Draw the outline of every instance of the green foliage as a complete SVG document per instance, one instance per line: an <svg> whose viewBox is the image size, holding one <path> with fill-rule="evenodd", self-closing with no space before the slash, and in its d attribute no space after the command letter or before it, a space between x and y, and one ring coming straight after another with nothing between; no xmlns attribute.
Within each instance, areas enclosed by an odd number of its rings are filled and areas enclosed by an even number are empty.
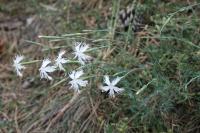
<svg viewBox="0 0 200 133"><path fill-rule="evenodd" d="M49 17L58 19L60 23L57 36L45 36L40 39L47 39L48 43L54 43L49 46L41 44L45 48L45 54L52 55L56 51L65 47L69 53L73 41L82 41L89 42L94 49L90 52L96 59L91 63L83 68L88 74L90 84L69 108L64 112L59 120L52 124L56 114L69 102L73 95L68 89L67 83L60 82L64 73L59 73L53 82L41 82L38 77L25 99L27 104L21 104L12 99L6 106L0 99L0 111L2 112L6 110L8 114L16 115L16 107L18 107L18 113L26 118L20 117L19 123L11 121L0 121L0 128L8 129L13 127L13 130L6 130L12 132L17 126L23 131L37 131L66 132L105 132L109 133L122 132L165 132L169 133L176 132L199 132L200 116L200 50L199 21L200 17L198 13L200 4L189 5L185 2L162 2L158 0L147 0L142 3L136 4L137 12L149 12L146 14L155 24L147 27L141 34L134 33L130 30L126 32L118 30L117 23L117 15L122 5L130 2L125 1L113 0L102 4L106 7L97 8L98 2L94 4L94 8L84 8L88 3L80 2L73 4L66 0L60 0L54 5L60 7L58 12L49 12L39 6L37 1L30 2L34 7L37 13L42 14L45 19ZM127 75L118 83L119 87L125 88L125 92L113 98L109 98L107 94L103 93L99 90L98 86L102 81L105 74L111 75L111 77L122 76ZM111 12L106 20L102 14L104 8ZM92 26L87 24L90 18L95 19L96 26ZM69 72L78 65L74 65L66 69ZM6 10L4 6L0 6L0 10ZM71 14L67 16L69 9ZM51 2L44 4L51 4Z"/></svg>

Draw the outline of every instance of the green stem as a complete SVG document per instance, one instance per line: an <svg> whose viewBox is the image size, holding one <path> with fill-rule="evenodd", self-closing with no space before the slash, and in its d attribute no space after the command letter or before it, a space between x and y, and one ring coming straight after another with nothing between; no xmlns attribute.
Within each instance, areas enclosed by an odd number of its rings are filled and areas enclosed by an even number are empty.
<svg viewBox="0 0 200 133"><path fill-rule="evenodd" d="M106 29L102 29L104 30L81 30L84 32L108 32L110 30Z"/></svg>
<svg viewBox="0 0 200 133"><path fill-rule="evenodd" d="M168 39L174 39L185 43L197 48L200 49L200 47L196 45L192 42L183 38L179 38L170 36L156 36L152 37L140 37L143 38L147 39L150 38L157 38L161 40Z"/></svg>
<svg viewBox="0 0 200 133"><path fill-rule="evenodd" d="M104 46L100 47L92 48L86 51L87 52L93 51L104 48L108 48L110 46Z"/></svg>
<svg viewBox="0 0 200 133"><path fill-rule="evenodd" d="M90 76L80 78L85 80L86 79L87 79L95 77L103 77L105 75L101 75L97 76L98 75L94 75Z"/></svg>
<svg viewBox="0 0 200 133"><path fill-rule="evenodd" d="M86 32L88 33L79 33L67 34L62 35L62 37L74 36L85 35L91 34L91 32Z"/></svg>
<svg viewBox="0 0 200 133"><path fill-rule="evenodd" d="M161 34L164 28L167 24L172 18L172 17L176 16L174 15L180 12L182 12L189 8L200 5L200 3L198 3L196 4L190 5L179 9L179 10L175 12L170 14L170 15L165 22L161 28L160 33Z"/></svg>
<svg viewBox="0 0 200 133"><path fill-rule="evenodd" d="M49 36L42 35L38 36L39 38L52 39L62 39L64 37L56 36Z"/></svg>
<svg viewBox="0 0 200 133"><path fill-rule="evenodd" d="M66 63L81 63L78 61L73 60L75 61L73 61L71 60Z"/></svg>
<svg viewBox="0 0 200 133"><path fill-rule="evenodd" d="M23 62L20 64L25 65L31 64L43 61L41 60L32 60L34 61Z"/></svg>
<svg viewBox="0 0 200 133"><path fill-rule="evenodd" d="M188 85L195 80L200 77L200 75L197 76L193 78L188 82L186 83L184 88L185 88L186 91L188 86Z"/></svg>
<svg viewBox="0 0 200 133"><path fill-rule="evenodd" d="M57 86L66 81L67 81L68 78L65 78L61 80L53 85L51 88L53 88Z"/></svg>
<svg viewBox="0 0 200 133"><path fill-rule="evenodd" d="M136 71L146 69L144 68L136 68L134 69L133 69L128 72L123 76L121 77L124 78L131 73Z"/></svg>
<svg viewBox="0 0 200 133"><path fill-rule="evenodd" d="M141 92L145 90L148 86L150 84L156 80L157 79L153 79L149 82L136 92L136 95L140 94Z"/></svg>

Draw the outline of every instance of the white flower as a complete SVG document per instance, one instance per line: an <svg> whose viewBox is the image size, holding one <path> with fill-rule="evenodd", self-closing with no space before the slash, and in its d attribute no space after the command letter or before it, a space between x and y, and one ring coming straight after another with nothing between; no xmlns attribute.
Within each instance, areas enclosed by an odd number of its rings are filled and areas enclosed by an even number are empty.
<svg viewBox="0 0 200 133"><path fill-rule="evenodd" d="M85 62L90 60L93 58L90 56L85 54L84 52L86 52L89 47L86 43L78 42L75 43L75 48L74 52L75 56L74 58L78 58L79 62L83 65L85 64Z"/></svg>
<svg viewBox="0 0 200 133"><path fill-rule="evenodd" d="M121 79L121 77L118 77L111 81L113 82L110 82L110 80L108 76L106 76L108 75L104 76L104 83L108 85L106 86L101 86L102 91L105 92L109 91L109 96L111 97L115 97L114 93L117 92L115 93L120 93L125 90L122 88L120 88L116 87L116 85Z"/></svg>
<svg viewBox="0 0 200 133"><path fill-rule="evenodd" d="M47 65L51 63L52 62L48 59L44 59L42 63L42 65L39 70L40 72L40 76L41 78L45 78L51 80L52 80L52 77L51 77L47 74L53 72L57 69L56 68L55 66L49 66Z"/></svg>
<svg viewBox="0 0 200 133"><path fill-rule="evenodd" d="M25 65L24 67L20 62L24 59L24 56L17 55L13 61L15 63L13 65L15 69L18 76L22 77L22 73L20 71L23 69L25 69Z"/></svg>
<svg viewBox="0 0 200 133"><path fill-rule="evenodd" d="M60 51L58 54L56 61L55 59L56 64L55 62L56 67L57 67L61 70L65 71L64 67L61 65L66 63L70 60L66 60L66 59L62 57L66 52L64 51Z"/></svg>
<svg viewBox="0 0 200 133"><path fill-rule="evenodd" d="M72 71L69 75L69 76L72 80L68 83L71 84L71 87L69 87L73 89L77 92L79 92L79 87L84 87L89 83L87 82L89 81L80 79L80 75L81 76L84 74L82 70L78 71Z"/></svg>

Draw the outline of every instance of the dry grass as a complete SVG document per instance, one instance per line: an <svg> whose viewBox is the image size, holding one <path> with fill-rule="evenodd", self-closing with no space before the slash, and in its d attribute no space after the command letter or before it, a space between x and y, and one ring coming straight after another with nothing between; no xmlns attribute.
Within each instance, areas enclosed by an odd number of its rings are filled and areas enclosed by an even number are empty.
<svg viewBox="0 0 200 133"><path fill-rule="evenodd" d="M21 133L52 132L58 133L63 132L144 132L199 132L200 128L199 113L199 87L198 83L199 67L199 26L199 6L186 10L174 15L163 29L162 37L158 31L166 21L169 13L175 12L182 7L194 4L196 1L189 1L180 2L172 0L173 1L160 2L156 8L155 15L152 16L156 23L155 27L147 26L145 30L135 34L131 32L124 32L117 28L115 17L117 13L112 11L127 5L130 1L121 1L120 5L115 1L91 0L64 0L50 1L15 1L11 2L1 1L0 10L0 70L0 132L4 133L13 132ZM38 73L39 63L27 68L23 78L18 78L15 74L11 65L13 56L19 53L26 55L33 60L42 59L44 56L55 57L56 46L65 46L68 53L71 51L69 47L74 40L69 37L58 40L46 38L38 38L38 35L60 36L66 33L77 33L82 32L86 29L94 29L94 32L86 31L82 36L75 36L75 40L83 40L92 44L91 46L96 47L104 45L110 47L92 53L98 60L91 65L87 67L87 71L92 74L97 74L96 78L90 78L90 84L79 94L74 94L68 87L67 82L51 87L61 79L57 78L52 82L40 80ZM120 85L126 88L126 92L114 99L110 98L99 90L98 86L102 80L100 76L105 73L110 74L114 74L126 71L135 70L122 81ZM155 8L151 1L146 2L142 0L139 2L150 7L154 10ZM65 74L61 72L55 75L62 78ZM138 95L135 93L142 88L145 89ZM110 31L98 31L98 29L110 29ZM25 10L19 5L26 4ZM42 51L48 45L48 50Z"/></svg>

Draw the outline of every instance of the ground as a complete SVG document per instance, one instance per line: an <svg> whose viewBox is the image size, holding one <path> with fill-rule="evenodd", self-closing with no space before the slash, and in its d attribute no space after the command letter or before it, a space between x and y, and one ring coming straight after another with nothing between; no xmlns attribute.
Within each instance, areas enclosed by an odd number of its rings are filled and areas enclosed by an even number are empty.
<svg viewBox="0 0 200 133"><path fill-rule="evenodd" d="M53 132L57 133L64 132L166 132L188 132L192 133L196 132L200 132L200 88L199 84L200 70L200 27L200 2L193 0L165 0L161 1L157 0L126 0L122 1L118 0L56 0L14 0L12 1L0 0L0 113L0 131L3 133L11 132L15 133L34 132ZM67 82L61 82L63 78L71 71L79 66L76 63L66 68L66 72L57 72L53 81L49 81L44 79L40 79L38 70L41 64L40 62L27 65L22 78L17 76L12 65L14 57L18 54L25 55L27 60L40 60L48 57L52 59L56 57L57 52L61 49L67 50L67 57L71 57L72 48L74 41L83 41L89 44L93 49L89 54L94 57L92 62L84 67L89 82L88 86L82 89L81 93L75 93L70 89ZM129 5L133 5L147 13L144 16L154 23L152 24L146 24L144 29L136 33L130 30L126 31L119 27L117 19L119 11ZM119 83L119 87L123 87L126 90L113 98L102 92L99 88L103 81L102 75L109 75L114 78L117 76L125 76Z"/></svg>

